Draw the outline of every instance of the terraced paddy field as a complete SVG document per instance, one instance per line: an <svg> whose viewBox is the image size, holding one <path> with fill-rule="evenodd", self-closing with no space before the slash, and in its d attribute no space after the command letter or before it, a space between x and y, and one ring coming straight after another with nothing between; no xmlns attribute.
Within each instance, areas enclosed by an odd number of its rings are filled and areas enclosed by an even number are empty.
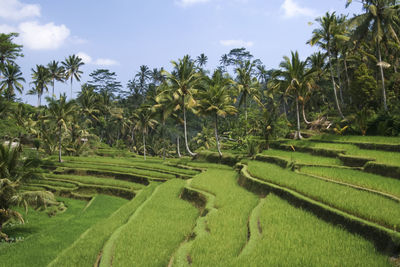
<svg viewBox="0 0 400 267"><path fill-rule="evenodd" d="M231 160L229 153L223 156L230 162L238 161L235 167L189 158L163 160L150 157L145 161L142 157L125 153L113 153L123 156L65 157L64 163L57 163L55 158L49 158L45 164L44 178L24 185L25 190L44 189L54 192L67 207L66 211L50 217L46 212L31 210L25 215L26 224L7 224L4 231L17 242L0 243L0 266L398 266L400 251L400 180L389 175L381 175L367 171L368 161L362 166L348 166L340 156L363 150L379 153L381 165L386 157L392 158L390 167L400 165L397 151L362 149L354 144L355 140L330 138L329 143L320 141L282 141L272 150L265 151L253 158L238 158L235 154ZM287 145L292 145L294 149L287 151ZM361 157L373 155L360 153Z"/></svg>

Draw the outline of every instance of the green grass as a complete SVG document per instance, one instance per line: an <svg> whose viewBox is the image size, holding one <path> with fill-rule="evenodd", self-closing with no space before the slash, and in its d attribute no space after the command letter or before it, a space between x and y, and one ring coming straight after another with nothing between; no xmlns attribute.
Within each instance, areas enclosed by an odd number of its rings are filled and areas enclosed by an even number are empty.
<svg viewBox="0 0 400 267"><path fill-rule="evenodd" d="M270 182L292 189L313 199L362 218L396 230L400 230L400 205L396 202L384 197L349 187L327 182L307 176L295 173L281 168L271 164L253 161L250 161L248 169L252 176Z"/></svg>
<svg viewBox="0 0 400 267"><path fill-rule="evenodd" d="M127 201L123 199L109 196L97 195L86 209L84 209L88 202L68 199L63 199L68 207L67 211L54 217L48 217L48 215L42 212L31 211L28 213L25 225L17 226L10 229L5 229L7 233L14 237L21 236L25 238L23 242L19 242L10 244L4 243L0 243L0 260L1 266L45 266L51 262L62 251L69 246L84 232L94 224L107 217Z"/></svg>
<svg viewBox="0 0 400 267"><path fill-rule="evenodd" d="M63 181L53 181L45 179L41 179L39 180L32 180L28 183L31 185L35 185L39 186L43 185L47 185L59 187L74 189L77 188L76 184Z"/></svg>
<svg viewBox="0 0 400 267"><path fill-rule="evenodd" d="M202 234L197 236L194 240L191 247L188 252L193 262L191 266L228 266L239 254L241 250L245 245L247 240L247 224L250 213L257 204L258 200L257 196L247 191L237 184L237 173L232 170L209 169L208 171L195 177L192 181L191 186L196 189L205 191L215 195L215 201L214 203L216 211L208 214L205 219L206 220ZM187 265L187 259L185 258L185 264Z"/></svg>
<svg viewBox="0 0 400 267"><path fill-rule="evenodd" d="M175 178L175 175L158 172L157 171L145 170L130 168L115 166L108 166L100 164L93 164L74 162L65 162L60 165L60 166L69 168L73 168L90 170L94 170L111 172L115 172L138 175L143 177L156 178L171 179Z"/></svg>
<svg viewBox="0 0 400 267"><path fill-rule="evenodd" d="M294 207L285 201L272 194L262 201L255 217L250 240L245 249L235 262L229 266L390 266L387 256L377 253L372 243L356 235L351 234L340 228L320 220L313 215L300 209Z"/></svg>
<svg viewBox="0 0 400 267"><path fill-rule="evenodd" d="M191 233L198 215L198 210L189 203L178 198L186 181L175 179L167 182L158 187L152 196L142 208L135 213L124 227L115 241L114 255L111 257L113 266L167 266L171 256L183 240ZM101 261L102 265L107 266L110 263Z"/></svg>
<svg viewBox="0 0 400 267"><path fill-rule="evenodd" d="M318 140L334 141L345 142L366 143L387 144L400 144L400 137L396 137L376 136L353 136L349 135L343 136L334 135L330 135L324 134L326 135L318 135L311 137L311 139Z"/></svg>
<svg viewBox="0 0 400 267"><path fill-rule="evenodd" d="M51 262L50 266L93 266L97 259L105 243L116 229L122 225L124 225L137 209L153 192L158 185L159 184L153 183L141 191L135 198L119 208L109 217L97 223L89 229L67 249L60 253L56 259Z"/></svg>
<svg viewBox="0 0 400 267"><path fill-rule="evenodd" d="M376 159L376 162L396 166L400 166L400 152L393 152L376 150L362 149L358 148L356 145L339 143L324 143L304 141L291 141L288 143L294 145L312 147L319 148L334 149L345 150L347 155L362 156L360 157L372 158Z"/></svg>
<svg viewBox="0 0 400 267"><path fill-rule="evenodd" d="M261 154L272 156L277 156L285 159L289 161L294 161L297 163L303 164L318 165L341 165L341 161L339 159L319 156L312 155L308 153L296 152L277 150L269 149L271 150L266 150Z"/></svg>
<svg viewBox="0 0 400 267"><path fill-rule="evenodd" d="M131 182L127 181L114 179L110 178L103 178L92 176L84 176L65 174L46 174L45 176L48 178L53 179L57 179L75 182L92 185L100 185L118 187L129 189L134 191L142 189L144 186L141 184Z"/></svg>
<svg viewBox="0 0 400 267"><path fill-rule="evenodd" d="M301 172L308 174L315 175L334 180L338 181L352 184L375 190L394 195L395 196L400 197L400 180L392 178L383 177L378 175L367 173L361 171L348 169L335 168L323 167L307 167L301 167Z"/></svg>

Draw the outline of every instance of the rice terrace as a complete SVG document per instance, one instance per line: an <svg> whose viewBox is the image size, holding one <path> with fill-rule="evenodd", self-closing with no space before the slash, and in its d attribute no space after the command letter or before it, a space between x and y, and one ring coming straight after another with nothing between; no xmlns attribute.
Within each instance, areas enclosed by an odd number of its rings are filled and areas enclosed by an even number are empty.
<svg viewBox="0 0 400 267"><path fill-rule="evenodd" d="M310 0L246 1L207 0L133 1L83 1L78 9L70 1L0 0L0 267L30 266L289 266L400 266L400 54L400 2L395 0L325 1ZM246 39L220 39L241 36Z"/></svg>

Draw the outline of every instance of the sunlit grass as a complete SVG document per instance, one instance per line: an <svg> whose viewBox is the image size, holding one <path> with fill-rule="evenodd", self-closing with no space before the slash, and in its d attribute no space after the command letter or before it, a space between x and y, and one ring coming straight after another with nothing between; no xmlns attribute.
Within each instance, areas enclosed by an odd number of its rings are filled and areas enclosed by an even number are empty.
<svg viewBox="0 0 400 267"><path fill-rule="evenodd" d="M325 157L312 155L308 153L299 152L293 151L289 151L279 150L269 149L271 150L266 150L262 152L262 154L272 156L277 156L285 159L291 162L295 161L294 162L302 164L319 165L341 165L341 161L339 159L335 158Z"/></svg>

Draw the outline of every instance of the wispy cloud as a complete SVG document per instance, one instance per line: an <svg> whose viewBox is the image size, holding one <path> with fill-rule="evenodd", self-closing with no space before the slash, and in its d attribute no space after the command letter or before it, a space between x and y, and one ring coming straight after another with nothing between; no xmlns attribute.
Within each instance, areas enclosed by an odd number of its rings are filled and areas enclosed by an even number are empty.
<svg viewBox="0 0 400 267"><path fill-rule="evenodd" d="M178 6L185 7L192 6L198 4L209 2L212 0L175 0L175 4L180 5Z"/></svg>
<svg viewBox="0 0 400 267"><path fill-rule="evenodd" d="M26 4L21 2L17 0L0 0L0 18L2 18L8 20L20 20L28 18L39 17L40 17L41 14L40 9L40 5L34 4Z"/></svg>
<svg viewBox="0 0 400 267"><path fill-rule="evenodd" d="M86 53L84 52L81 52L77 53L77 56L80 57L85 64L88 64L100 66L113 66L118 65L120 64L116 61L111 59L104 58L100 58L93 60L93 58Z"/></svg>
<svg viewBox="0 0 400 267"><path fill-rule="evenodd" d="M282 11L283 9L284 15L282 15L286 18L290 18L302 16L309 17L313 17L317 16L317 12L313 9L305 7L300 6L298 3L293 0L285 0L281 6Z"/></svg>
<svg viewBox="0 0 400 267"><path fill-rule="evenodd" d="M254 42L250 41L246 41L242 40L238 39L240 40L220 40L220 44L223 46L238 47L252 47L254 44Z"/></svg>

